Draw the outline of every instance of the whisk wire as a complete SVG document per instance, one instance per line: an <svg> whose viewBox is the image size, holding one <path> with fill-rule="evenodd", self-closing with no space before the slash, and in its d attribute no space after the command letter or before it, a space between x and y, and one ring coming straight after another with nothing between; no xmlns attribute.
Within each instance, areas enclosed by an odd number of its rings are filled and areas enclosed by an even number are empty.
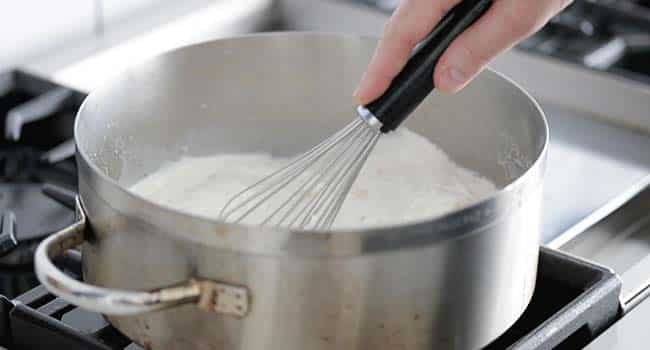
<svg viewBox="0 0 650 350"><path fill-rule="evenodd" d="M332 225L338 214L346 198L345 194L348 193L355 180L358 176L366 161L379 138L379 133L375 133L373 129L373 133L368 141L365 145L357 160L353 161L354 168L350 177L351 180L343 182L344 186L335 196L336 200L331 203L335 203L333 209L325 209L328 214L327 219L323 224L322 228L328 229Z"/></svg>
<svg viewBox="0 0 650 350"><path fill-rule="evenodd" d="M303 184L286 202L288 202L300 193L300 197L285 214L279 221L277 224L278 228L291 213L295 213L295 209L305 200L309 200L309 194L313 192L313 188L318 186L319 183L325 183L326 185L322 186L316 199L311 202L317 203L329 185L329 180L323 181L324 178L329 175L329 174L334 167L347 152L352 144L348 141L345 145L340 144L337 152L332 151L331 159L327 162L323 162L321 166L314 173L310 179ZM288 226L294 225L298 218L301 217L304 212L308 207L306 206L295 215L293 219ZM346 140L357 138L362 131L356 129ZM305 186L311 183L312 185L305 191L303 191ZM304 223L300 225L303 227Z"/></svg>
<svg viewBox="0 0 650 350"><path fill-rule="evenodd" d="M325 229L329 228L330 216L336 217L337 212L331 211L336 208L336 203L339 199L344 200L347 192L345 190L346 184L352 184L356 178L356 173L354 168L363 166L357 162L362 158L361 153L366 151L368 145L372 140L376 133L372 130L368 128L364 128L365 130L359 140L354 139L350 141L356 146L353 152L349 153L348 158L343 162L333 178L328 184L327 188L321 192L322 199L312 205L314 210L313 213L308 213L305 219L316 217L317 221L314 225L313 229ZM307 226L305 221L301 226ZM316 213L325 213L319 215ZM330 186L332 190L328 190Z"/></svg>
<svg viewBox="0 0 650 350"><path fill-rule="evenodd" d="M323 141L282 168L241 191L229 200L219 213L221 219L233 222L241 222L274 197L283 189L297 182L298 188L263 220L262 224L274 224L278 227L282 226L285 221L290 220L289 227L294 227L295 223L300 221L299 227L304 229L333 194L328 192L334 182L335 193L340 193L339 185L347 176L352 165L348 165L350 158L358 159L358 152L366 147L369 132L376 133L378 138L378 131L371 129L362 119L356 119L345 127ZM326 218L330 215L318 215L314 229L331 220L322 221L322 217ZM314 192L316 197L309 206L310 196ZM303 175L308 177L301 183ZM302 205L302 211L295 210ZM327 204L326 208L331 208L331 204Z"/></svg>
<svg viewBox="0 0 650 350"><path fill-rule="evenodd" d="M283 186L292 181L292 176L302 171L303 167L295 166L302 162L307 162L309 165L323 155L317 153L320 147L328 149L334 146L338 140L346 134L353 130L353 126L351 122L343 129L327 138L318 145L293 160L287 165L239 192L228 201L221 210L219 215L222 219L226 220L239 209L241 209L277 186L279 191ZM232 221L239 222L247 216L267 199L278 191L275 191L261 199L257 204ZM263 190L255 191L252 190L264 185ZM253 193L250 197L245 196L248 193Z"/></svg>
<svg viewBox="0 0 650 350"><path fill-rule="evenodd" d="M334 190L341 178L345 178L346 172L346 166L350 159L355 153L359 151L359 143L355 141L365 138L365 129L360 127L357 133L342 143L343 152L340 155L336 161L336 166L328 165L327 168L328 177L326 181L323 181L319 192L308 207L304 207L299 216L303 218L299 225L302 228L307 228L310 221L321 217L323 216L318 214L320 209L329 198L332 191L329 191L330 187L334 184ZM317 222L313 229L319 228ZM307 208L306 214L303 214Z"/></svg>

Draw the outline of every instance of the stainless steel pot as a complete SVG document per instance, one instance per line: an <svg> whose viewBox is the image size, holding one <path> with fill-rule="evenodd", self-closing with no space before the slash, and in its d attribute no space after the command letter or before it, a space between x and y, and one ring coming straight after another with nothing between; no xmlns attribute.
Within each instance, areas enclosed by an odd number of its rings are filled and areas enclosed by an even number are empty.
<svg viewBox="0 0 650 350"><path fill-rule="evenodd" d="M333 34L279 33L213 41L169 52L130 69L88 96L79 112L75 130L79 170L79 222L44 241L36 254L37 277L50 291L71 302L105 314L114 326L145 348L164 349L474 349L483 346L507 329L524 311L534 290L540 223L541 183L548 138L545 117L533 99L509 80L488 70L460 94L430 96L407 124L439 145L457 162L494 180L502 189L489 199L445 216L411 224L351 232L291 232L227 224L162 207L129 192L126 188L146 174L183 154L204 155L220 152L267 150L284 155L298 153L354 118L355 112L350 95L375 46L375 40ZM49 259L82 242L84 282L74 281L55 268Z"/></svg>

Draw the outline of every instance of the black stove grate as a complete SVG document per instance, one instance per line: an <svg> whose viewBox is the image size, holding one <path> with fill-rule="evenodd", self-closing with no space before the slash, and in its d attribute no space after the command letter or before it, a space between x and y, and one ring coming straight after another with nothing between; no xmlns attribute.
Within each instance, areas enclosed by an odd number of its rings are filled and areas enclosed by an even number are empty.
<svg viewBox="0 0 650 350"><path fill-rule="evenodd" d="M530 52L553 57L592 69L612 73L650 84L650 71L647 63L650 59L650 9L647 1L631 0L576 0L572 5L556 17L540 31L523 43L519 47Z"/></svg>
<svg viewBox="0 0 650 350"><path fill-rule="evenodd" d="M0 74L0 272L0 294L13 297L37 285L31 267L33 252L41 239L71 224L74 220L74 211L45 195L42 190L44 185L54 185L70 191L76 191L76 165L74 159L74 145L70 141L73 136L73 124L77 109L85 96L81 93L57 85L21 71L11 71ZM25 268L15 268L23 264Z"/></svg>

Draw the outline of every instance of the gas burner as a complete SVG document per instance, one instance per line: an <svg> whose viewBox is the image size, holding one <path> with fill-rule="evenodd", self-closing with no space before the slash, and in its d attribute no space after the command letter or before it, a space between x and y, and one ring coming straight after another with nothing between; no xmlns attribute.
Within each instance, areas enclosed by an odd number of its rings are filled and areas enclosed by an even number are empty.
<svg viewBox="0 0 650 350"><path fill-rule="evenodd" d="M76 168L72 160L68 159L71 155L63 156L64 160L60 160L56 152L45 152L31 146L11 143L0 148L0 213L2 213L2 231L0 235L0 264L23 264L32 263L33 249L39 240L71 224L74 220L74 211L47 197L43 192L44 184L50 187L62 185L72 189L75 184ZM51 159L59 160L58 163L50 164ZM13 253L19 245L23 247Z"/></svg>
<svg viewBox="0 0 650 350"><path fill-rule="evenodd" d="M40 152L33 148L28 146L18 145L11 145L0 149L0 181L9 182L32 181L36 179L36 172L40 162Z"/></svg>
<svg viewBox="0 0 650 350"><path fill-rule="evenodd" d="M8 264L31 263L32 249L23 249L16 254L9 254L24 243L25 247L30 246L33 241L37 241L73 223L75 218L74 211L47 197L42 190L43 184L37 183L0 183L0 210L4 213L2 217L2 231L0 235L0 263Z"/></svg>
<svg viewBox="0 0 650 350"><path fill-rule="evenodd" d="M38 240L63 228L74 221L74 212L68 208L46 197L42 191L43 184L53 183L73 187L75 182L75 166L70 160L52 164L48 161L53 157L47 157L53 152L44 152L34 147L20 144L8 144L0 148L0 213L2 213L2 231L0 235L0 264L21 264L30 263L34 247ZM20 244L24 246L17 253L11 254Z"/></svg>

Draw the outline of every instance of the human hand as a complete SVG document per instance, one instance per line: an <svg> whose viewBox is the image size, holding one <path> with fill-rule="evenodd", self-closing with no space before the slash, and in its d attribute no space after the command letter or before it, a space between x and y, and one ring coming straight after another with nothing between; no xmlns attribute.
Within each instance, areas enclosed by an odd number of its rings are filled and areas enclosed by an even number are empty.
<svg viewBox="0 0 650 350"><path fill-rule="evenodd" d="M570 4L572 0L495 0L490 9L452 43L442 56L435 69L433 78L437 89L454 94L466 85L496 56L542 28L551 18ZM405 65L414 47L428 35L446 12L461 0L403 0L386 25L383 36L378 45L374 55L354 94L359 104L366 105L380 96L388 87L393 79Z"/></svg>

